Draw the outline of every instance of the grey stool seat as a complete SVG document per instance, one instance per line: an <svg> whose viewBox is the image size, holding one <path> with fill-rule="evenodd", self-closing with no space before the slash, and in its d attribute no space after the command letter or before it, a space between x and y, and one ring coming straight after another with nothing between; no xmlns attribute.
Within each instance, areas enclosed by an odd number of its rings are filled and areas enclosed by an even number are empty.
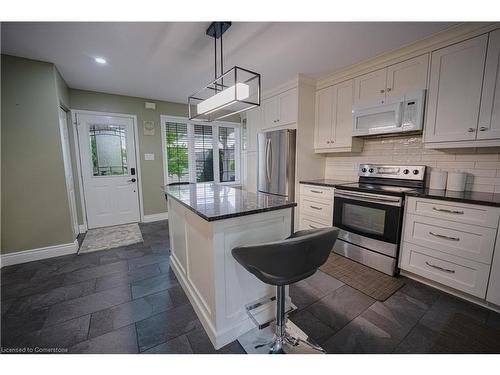
<svg viewBox="0 0 500 375"><path fill-rule="evenodd" d="M304 279L315 273L319 267L325 263L329 256L339 233L337 228L319 229L298 231L285 240L261 244L241 246L232 249L232 255L238 263L264 283L277 286L277 303L276 334L270 350L271 353L282 353L284 344L296 344L302 340L289 336L285 330L286 319L285 312L285 286L289 285ZM323 350L309 343L307 344L318 350Z"/></svg>

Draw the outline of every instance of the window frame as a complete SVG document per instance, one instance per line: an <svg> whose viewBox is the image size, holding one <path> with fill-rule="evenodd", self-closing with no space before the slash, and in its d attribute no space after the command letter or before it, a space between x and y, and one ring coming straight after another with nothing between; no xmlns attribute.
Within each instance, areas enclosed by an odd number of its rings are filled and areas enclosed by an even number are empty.
<svg viewBox="0 0 500 375"><path fill-rule="evenodd" d="M196 163L194 149L194 125L212 126L213 165L214 183L224 185L241 185L241 123L223 121L207 122L191 120L185 117L172 116L166 115L160 115L161 131L162 156L163 172L164 176L163 180L165 185L171 183L168 178L168 164L166 148L166 122L186 123L187 127L188 139L188 157L189 183L197 183L196 178ZM230 127L235 129L235 181L220 182L219 155L219 127Z"/></svg>

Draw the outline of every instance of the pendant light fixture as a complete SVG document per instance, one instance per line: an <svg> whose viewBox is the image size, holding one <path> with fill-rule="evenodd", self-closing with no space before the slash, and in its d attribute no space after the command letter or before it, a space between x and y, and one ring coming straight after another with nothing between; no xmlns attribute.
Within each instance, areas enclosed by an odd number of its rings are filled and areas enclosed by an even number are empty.
<svg viewBox="0 0 500 375"><path fill-rule="evenodd" d="M260 106L261 92L261 79L259 74L243 68L236 66L224 72L223 59L223 50L222 35L231 27L231 22L213 22L206 31L206 34L214 39L214 45L215 67L214 80L197 92L188 97L189 113L189 119L193 120L212 121L217 120L246 111L256 106ZM218 40L220 47L220 55L218 58L217 49ZM217 70L220 63L220 71Z"/></svg>

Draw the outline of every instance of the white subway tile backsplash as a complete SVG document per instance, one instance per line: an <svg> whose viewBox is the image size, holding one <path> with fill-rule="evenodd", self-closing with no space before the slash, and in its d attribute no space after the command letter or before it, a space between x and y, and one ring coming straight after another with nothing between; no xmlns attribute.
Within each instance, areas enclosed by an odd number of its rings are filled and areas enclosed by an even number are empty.
<svg viewBox="0 0 500 375"><path fill-rule="evenodd" d="M467 179L466 190L489 192L500 192L500 148L457 149L441 150L427 149L423 147L421 136L407 136L403 137L366 139L361 153L331 154L327 156L325 171L325 178L348 180L352 181L356 180L359 163L402 164L408 164L425 165L431 168L437 168L449 171L462 171L468 174Z"/></svg>

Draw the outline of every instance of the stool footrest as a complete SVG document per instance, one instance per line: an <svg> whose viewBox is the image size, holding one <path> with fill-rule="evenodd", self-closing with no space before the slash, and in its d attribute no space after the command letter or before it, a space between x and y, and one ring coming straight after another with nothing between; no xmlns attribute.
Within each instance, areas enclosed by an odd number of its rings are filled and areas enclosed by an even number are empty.
<svg viewBox="0 0 500 375"><path fill-rule="evenodd" d="M266 328L272 322L276 320L276 296L270 297L264 297L257 300L246 305L245 307L247 314L256 326L260 329ZM290 298L286 298L285 303L285 314L288 314L297 309L297 307L292 303Z"/></svg>

